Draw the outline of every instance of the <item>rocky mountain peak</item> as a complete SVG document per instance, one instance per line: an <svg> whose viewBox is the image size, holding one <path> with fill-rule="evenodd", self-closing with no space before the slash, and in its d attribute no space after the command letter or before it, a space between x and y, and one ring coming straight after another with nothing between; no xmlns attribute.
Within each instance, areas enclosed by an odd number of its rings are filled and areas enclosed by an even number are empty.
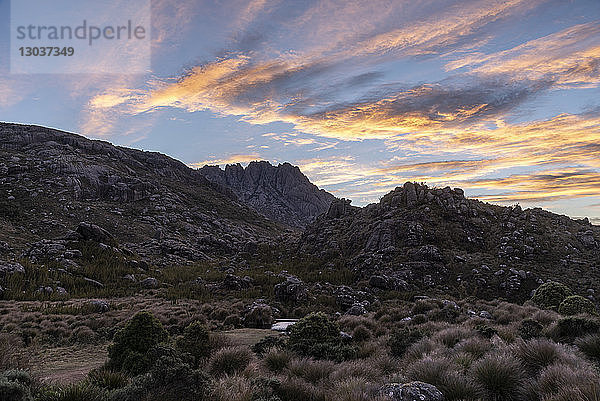
<svg viewBox="0 0 600 401"><path fill-rule="evenodd" d="M227 165L223 170L217 166L204 166L198 171L210 181L230 190L243 202L270 219L295 227L302 227L314 220L318 215L327 212L331 203L336 197L312 184L299 168L288 163L280 164L276 166L267 161L253 161L245 168L240 164Z"/></svg>

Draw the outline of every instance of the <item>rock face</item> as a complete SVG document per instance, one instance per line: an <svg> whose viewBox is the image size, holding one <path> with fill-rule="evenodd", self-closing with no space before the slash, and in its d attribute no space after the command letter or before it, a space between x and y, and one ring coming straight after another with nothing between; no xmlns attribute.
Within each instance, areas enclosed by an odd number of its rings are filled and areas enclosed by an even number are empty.
<svg viewBox="0 0 600 401"><path fill-rule="evenodd" d="M293 227L303 227L312 221L319 215L327 211L335 197L326 191L321 190L309 181L299 168L286 163L275 166L266 161L252 162L245 168L238 164L226 166L224 171L217 166L205 166L198 171L211 181L231 190L240 200L268 218Z"/></svg>
<svg viewBox="0 0 600 401"><path fill-rule="evenodd" d="M538 286L541 279L554 278L563 282L573 280L572 285L593 287L600 276L598 269L600 265L600 227L593 226L586 220L575 220L539 209L526 209L497 206L466 198L463 191L457 188L432 188L416 183L407 183L382 197L381 202L361 208L352 206L345 200L335 200L327 211L307 227L298 242L299 253L320 259L320 268L331 266L345 266L357 273L358 280L366 282L373 291L425 291L435 288L448 292L458 293L466 289L469 293L485 298L504 297L513 301L528 299L531 291Z"/></svg>
<svg viewBox="0 0 600 401"><path fill-rule="evenodd" d="M208 181L203 175L180 162L158 153L141 151L114 146L106 142L91 140L78 135L42 127L0 123L0 228L0 254L31 252L37 259L64 257L65 243L54 239L59 238L65 241L90 240L112 246L118 244L158 264L184 264L208 259L213 255L225 255L248 250L249 244L270 243L281 234L281 227L261 216L227 191Z"/></svg>
<svg viewBox="0 0 600 401"><path fill-rule="evenodd" d="M433 385L417 381L413 382L402 384L388 384L383 386L380 390L380 394L385 396L394 401L443 401L445 396Z"/></svg>

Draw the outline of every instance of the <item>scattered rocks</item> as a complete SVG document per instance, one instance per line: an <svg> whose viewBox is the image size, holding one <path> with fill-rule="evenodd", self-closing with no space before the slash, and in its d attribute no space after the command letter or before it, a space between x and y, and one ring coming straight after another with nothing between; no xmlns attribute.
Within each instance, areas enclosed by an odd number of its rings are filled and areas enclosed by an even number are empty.
<svg viewBox="0 0 600 401"><path fill-rule="evenodd" d="M25 269L20 263L16 262L6 262L0 261L0 276L5 276L11 274L19 273L23 274L25 273Z"/></svg>

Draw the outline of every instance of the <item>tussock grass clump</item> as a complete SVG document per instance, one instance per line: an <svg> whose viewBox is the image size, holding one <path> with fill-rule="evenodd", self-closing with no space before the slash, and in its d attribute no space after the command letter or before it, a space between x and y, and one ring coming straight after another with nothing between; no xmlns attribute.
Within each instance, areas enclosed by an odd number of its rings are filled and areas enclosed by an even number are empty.
<svg viewBox="0 0 600 401"><path fill-rule="evenodd" d="M531 376L536 376L539 371L548 366L549 366L562 359L565 354L565 352L562 347L557 344L546 339L535 339L528 341L520 341L516 343L511 347L513 354L519 359L521 363Z"/></svg>
<svg viewBox="0 0 600 401"><path fill-rule="evenodd" d="M281 372L288 367L293 357L293 354L286 350L276 349L271 349L264 355L263 362L264 366L271 372Z"/></svg>
<svg viewBox="0 0 600 401"><path fill-rule="evenodd" d="M214 381L210 395L210 399L216 401L253 401L253 390L252 383L246 378L242 376L226 376Z"/></svg>
<svg viewBox="0 0 600 401"><path fill-rule="evenodd" d="M471 370L471 374L476 386L480 387L480 392L484 399L492 401L499 400L519 400L521 395L521 390L524 383L525 374L519 360L509 355L503 355L493 354L485 357L475 363Z"/></svg>
<svg viewBox="0 0 600 401"><path fill-rule="evenodd" d="M99 388L107 390L113 390L125 387L129 384L130 380L129 376L121 372L117 372L105 369L95 369L90 372L87 379L91 384Z"/></svg>
<svg viewBox="0 0 600 401"><path fill-rule="evenodd" d="M282 382L280 386L275 390L276 394L281 400L290 401L324 401L328 400L325 389L316 386L297 377L293 377Z"/></svg>
<svg viewBox="0 0 600 401"><path fill-rule="evenodd" d="M301 359L299 360L292 360L288 367L289 373L294 376L299 377L313 384L318 384L327 380L335 368L335 364L331 361L321 360Z"/></svg>
<svg viewBox="0 0 600 401"><path fill-rule="evenodd" d="M209 371L215 376L230 375L245 370L253 358L252 352L248 348L240 346L235 346L224 348L214 353L210 358L208 362Z"/></svg>
<svg viewBox="0 0 600 401"><path fill-rule="evenodd" d="M592 360L596 361L600 361L600 334L592 334L581 338L577 339L575 343L576 345L582 353Z"/></svg>

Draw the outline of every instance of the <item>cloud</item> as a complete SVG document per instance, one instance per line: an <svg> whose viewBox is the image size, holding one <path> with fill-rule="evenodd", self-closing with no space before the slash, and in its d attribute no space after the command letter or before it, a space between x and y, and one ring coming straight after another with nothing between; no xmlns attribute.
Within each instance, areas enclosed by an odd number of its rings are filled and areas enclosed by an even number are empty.
<svg viewBox="0 0 600 401"><path fill-rule="evenodd" d="M576 25L541 38L524 43L511 49L486 55L473 55L450 62L445 67L450 70L466 67L472 74L488 76L508 75L514 80L535 80L552 82L556 85L589 84L598 84L600 80L600 45L597 40L600 35L600 21Z"/></svg>

